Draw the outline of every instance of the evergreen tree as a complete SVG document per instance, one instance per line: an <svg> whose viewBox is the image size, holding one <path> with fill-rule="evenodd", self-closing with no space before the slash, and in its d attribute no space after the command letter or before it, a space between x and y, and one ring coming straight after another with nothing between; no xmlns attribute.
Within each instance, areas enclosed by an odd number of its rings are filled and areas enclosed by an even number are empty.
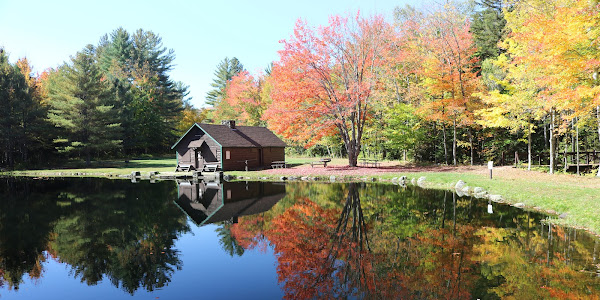
<svg viewBox="0 0 600 300"><path fill-rule="evenodd" d="M22 59L15 65L10 64L4 51L0 47L0 151L2 155L0 159L0 168L6 166L12 168L19 163L32 163L30 153L34 151L43 152L43 143L42 132L45 128L44 115L44 108L41 104L36 82L30 75L31 69L26 59Z"/></svg>
<svg viewBox="0 0 600 300"><path fill-rule="evenodd" d="M114 106L114 102L109 96L109 83L104 79L96 61L95 50L92 45L88 45L81 51L71 58L71 64L65 64L56 72L52 74L49 80L48 92L51 108L49 114L49 120L61 129L60 135L55 141L58 151L67 153L76 152L84 155L89 167L92 154L98 154L102 151L108 151L118 149L122 141L118 139L121 129Z"/></svg>
<svg viewBox="0 0 600 300"><path fill-rule="evenodd" d="M482 62L486 59L496 57L500 54L501 50L498 46L498 42L505 37L505 29L506 21L502 9L502 0L485 0L477 3L483 9L474 13L471 28L474 37L474 41L478 50L476 55L479 57Z"/></svg>
<svg viewBox="0 0 600 300"><path fill-rule="evenodd" d="M217 106L226 96L226 88L229 81L236 75L245 69L238 59L234 57L230 59L227 57L219 63L214 73L215 78L213 79L213 83L210 85L214 88L207 93L206 100L206 104L213 106Z"/></svg>
<svg viewBox="0 0 600 300"><path fill-rule="evenodd" d="M161 38L152 32L139 29L132 36L123 29L119 28L101 39L98 54L98 60L102 71L111 82L113 95L123 129L123 146L126 153L153 152L161 152L168 148L177 138L176 132L182 113L185 99L188 94L188 87L182 84L171 80L168 73L172 68L172 63L175 57L173 50L163 47Z"/></svg>

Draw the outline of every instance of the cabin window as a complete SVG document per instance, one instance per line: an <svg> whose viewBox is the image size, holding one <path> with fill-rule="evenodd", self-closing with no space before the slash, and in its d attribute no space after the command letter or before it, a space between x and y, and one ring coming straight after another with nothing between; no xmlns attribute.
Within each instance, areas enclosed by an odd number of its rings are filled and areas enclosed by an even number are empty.
<svg viewBox="0 0 600 300"><path fill-rule="evenodd" d="M230 151L226 151L225 155L226 157L224 158L229 159L230 159Z"/></svg>

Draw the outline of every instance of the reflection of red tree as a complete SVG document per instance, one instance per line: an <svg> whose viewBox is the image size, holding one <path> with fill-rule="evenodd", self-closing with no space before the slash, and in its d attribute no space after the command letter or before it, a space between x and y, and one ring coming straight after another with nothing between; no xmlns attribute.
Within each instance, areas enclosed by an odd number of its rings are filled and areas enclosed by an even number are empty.
<svg viewBox="0 0 600 300"><path fill-rule="evenodd" d="M334 288L334 279L331 275L334 271L334 266L329 261L331 245L330 237L335 228L339 210L333 209L325 209L307 199L302 199L281 215L273 220L271 229L265 233L274 247L278 260L278 268L279 282L284 284L284 289L286 293L286 298L302 299L327 297Z"/></svg>
<svg viewBox="0 0 600 300"><path fill-rule="evenodd" d="M238 223L230 225L230 231L232 236L237 242L240 246L247 250L257 247L262 250L266 250L266 241L264 241L263 232L265 224L265 217L261 214L241 217Z"/></svg>

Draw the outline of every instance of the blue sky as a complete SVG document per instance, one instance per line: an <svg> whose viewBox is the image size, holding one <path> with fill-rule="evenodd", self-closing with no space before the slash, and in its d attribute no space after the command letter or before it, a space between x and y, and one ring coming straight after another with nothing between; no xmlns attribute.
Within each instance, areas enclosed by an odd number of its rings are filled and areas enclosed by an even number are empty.
<svg viewBox="0 0 600 300"><path fill-rule="evenodd" d="M217 65L225 57L237 57L251 74L263 70L270 62L280 59L277 53L282 47L279 41L290 37L297 19L302 18L312 26L326 25L330 15L353 13L360 10L363 15L381 14L391 21L394 8L408 4L419 6L419 0L379 0L363 1L357 0L245 1L148 1L111 0L101 1L44 1L0 0L0 45L9 53L12 63L21 57L27 57L36 72L57 66L88 44L97 45L101 36L121 27L131 32L140 28L161 35L164 46L174 49L176 57L171 77L190 86L190 93L194 106L202 107Z"/></svg>

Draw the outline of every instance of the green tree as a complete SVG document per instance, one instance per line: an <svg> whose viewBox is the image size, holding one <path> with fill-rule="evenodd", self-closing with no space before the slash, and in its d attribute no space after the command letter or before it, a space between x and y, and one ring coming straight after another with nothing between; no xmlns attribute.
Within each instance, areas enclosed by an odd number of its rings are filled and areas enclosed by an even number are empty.
<svg viewBox="0 0 600 300"><path fill-rule="evenodd" d="M226 88L229 82L233 77L245 69L238 59L234 57L231 60L227 57L217 65L217 68L214 73L215 78L213 79L213 83L210 85L214 88L208 92L206 98L206 104L213 106L217 106L226 96Z"/></svg>
<svg viewBox="0 0 600 300"><path fill-rule="evenodd" d="M476 55L479 57L481 62L489 58L495 58L500 54L501 50L498 45L498 42L506 36L505 26L506 22L502 9L502 0L485 0L477 3L484 10L480 10L474 13L472 18L471 31L473 34L473 39L477 49Z"/></svg>
<svg viewBox="0 0 600 300"><path fill-rule="evenodd" d="M97 51L99 67L112 86L113 96L123 130L123 145L125 153L154 152L160 152L172 143L178 136L178 126L184 110L184 103L188 94L187 87L182 83L171 80L169 75L175 55L173 50L163 46L161 37L150 31L138 30L131 35L122 28L118 28L109 35L105 35L101 40Z"/></svg>
<svg viewBox="0 0 600 300"><path fill-rule="evenodd" d="M0 159L0 167L7 167L12 168L19 163L27 163L31 161L30 154L44 147L42 133L45 128L45 109L41 103L37 81L30 76L31 68L26 59L22 59L14 65L9 63L8 57L0 47L0 151L3 155Z"/></svg>
<svg viewBox="0 0 600 300"><path fill-rule="evenodd" d="M95 55L95 49L92 45L88 45L81 51L71 58L71 63L62 65L58 71L54 72L49 80L48 90L51 108L48 116L50 121L57 127L62 129L55 141L58 151L69 153L76 152L84 155L87 164L89 166L92 154L98 154L102 151L109 151L117 149L121 143L119 139L120 125L117 120L113 102L109 96L109 86L98 67Z"/></svg>

